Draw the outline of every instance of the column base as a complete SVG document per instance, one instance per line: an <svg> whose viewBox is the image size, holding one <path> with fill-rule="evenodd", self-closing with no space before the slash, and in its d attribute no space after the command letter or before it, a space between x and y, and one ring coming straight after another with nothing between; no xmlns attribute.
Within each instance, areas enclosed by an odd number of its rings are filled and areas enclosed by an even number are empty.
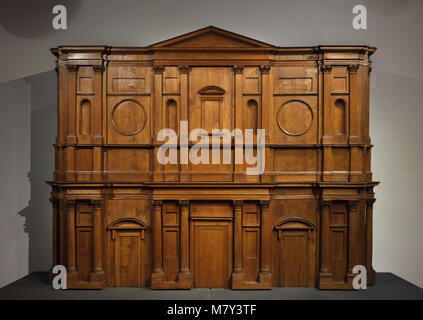
<svg viewBox="0 0 423 320"><path fill-rule="evenodd" d="M192 276L191 272L180 272L178 275L178 288L183 289L191 289L192 287Z"/></svg>
<svg viewBox="0 0 423 320"><path fill-rule="evenodd" d="M166 289L191 289L193 285L192 276L191 272L180 272L179 271L178 276L176 281L166 281L166 278L164 273L152 273L151 280L151 289L157 290Z"/></svg>
<svg viewBox="0 0 423 320"><path fill-rule="evenodd" d="M233 272L232 275L232 289L239 290L250 290L255 289L255 290L259 289L266 290L272 289L272 277L271 273L259 273L258 281L254 281L246 280L245 277L245 273L243 272Z"/></svg>
<svg viewBox="0 0 423 320"><path fill-rule="evenodd" d="M326 273L324 274L320 274L318 279L317 286L319 289L326 290L355 290L352 284L353 278L357 275L353 274L348 274L346 277L345 281L334 280L332 274L330 273Z"/></svg>
<svg viewBox="0 0 423 320"><path fill-rule="evenodd" d="M95 289L100 290L105 288L106 287L106 283L103 281L98 282L86 281L75 281L71 282L68 282L67 287L69 289Z"/></svg>
<svg viewBox="0 0 423 320"><path fill-rule="evenodd" d="M376 284L376 273L372 266L368 266L367 268L366 266L367 274L367 285L368 285L372 286Z"/></svg>
<svg viewBox="0 0 423 320"><path fill-rule="evenodd" d="M68 286L70 282L74 282L78 280L78 272L75 270L71 270L69 271L68 269L67 274L67 280Z"/></svg>
<svg viewBox="0 0 423 320"><path fill-rule="evenodd" d="M91 272L90 277L90 282L104 282L105 280L105 275L104 271L93 271L95 272Z"/></svg>

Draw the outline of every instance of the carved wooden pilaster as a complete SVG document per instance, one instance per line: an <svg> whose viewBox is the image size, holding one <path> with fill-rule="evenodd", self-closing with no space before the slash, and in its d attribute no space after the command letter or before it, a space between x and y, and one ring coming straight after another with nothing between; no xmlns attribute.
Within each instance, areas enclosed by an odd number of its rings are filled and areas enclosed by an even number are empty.
<svg viewBox="0 0 423 320"><path fill-rule="evenodd" d="M94 225L93 232L93 271L91 274L91 281L104 281L103 258L103 236L102 232L103 228L102 220L102 216L103 200L91 200L91 204L93 208L93 227Z"/></svg>
<svg viewBox="0 0 423 320"><path fill-rule="evenodd" d="M181 215L180 213L180 237L181 259L181 268L180 273L189 273L189 201L185 200L180 200L179 202Z"/></svg>
<svg viewBox="0 0 423 320"><path fill-rule="evenodd" d="M73 65L67 64L68 74L68 85L67 104L66 108L67 112L67 133L66 144L76 144L77 140L76 139L76 102L77 74L79 66L77 65Z"/></svg>
<svg viewBox="0 0 423 320"><path fill-rule="evenodd" d="M76 200L66 200L67 218L67 269L68 275L72 275L77 273L76 266L76 244L75 227L76 205Z"/></svg>
<svg viewBox="0 0 423 320"><path fill-rule="evenodd" d="M93 109L93 134L91 139L93 144L102 144L103 142L102 126L103 100L103 74L105 70L105 65L93 65L94 75L94 86ZM95 147L93 151L94 153L93 170L98 174L101 170L102 158L101 149L100 147Z"/></svg>
<svg viewBox="0 0 423 320"><path fill-rule="evenodd" d="M235 115L234 113L235 119L235 127L238 128L244 128L243 121L243 70L243 66L234 66L235 80ZM243 170L243 167L237 164L235 164L235 171L242 170ZM237 153L237 151L234 152Z"/></svg>
<svg viewBox="0 0 423 320"><path fill-rule="evenodd" d="M240 273L243 271L242 258L242 221L243 201L235 200L234 202L233 200L234 218L235 223L234 228L234 273Z"/></svg>
<svg viewBox="0 0 423 320"><path fill-rule="evenodd" d="M269 209L269 205L270 201L266 200L260 201L261 221L261 265L260 274L270 274L271 255L272 241L272 223Z"/></svg>
<svg viewBox="0 0 423 320"><path fill-rule="evenodd" d="M57 133L56 144L64 144L66 139L67 131L67 125L66 116L67 112L66 107L67 109L66 91L63 87L59 87L57 93ZM57 67L56 67L58 83L67 83L67 69L64 63L60 58L57 61Z"/></svg>
<svg viewBox="0 0 423 320"><path fill-rule="evenodd" d="M332 85L332 65L322 64L321 68L323 80L322 86L323 90L322 95L323 103L321 116L322 128L322 144L332 144L333 142L332 126L331 119L332 108L331 103L332 95L331 97ZM326 168L323 168L323 179L325 179L325 174ZM325 148L324 155L328 149L328 151L331 149Z"/></svg>
<svg viewBox="0 0 423 320"><path fill-rule="evenodd" d="M269 139L271 130L272 116L273 110L272 103L273 95L271 82L270 78L270 74L271 66L269 65L263 65L259 67L261 74L261 101L260 114L257 120L258 128L266 129L266 141Z"/></svg>
<svg viewBox="0 0 423 320"><path fill-rule="evenodd" d="M153 107L154 113L154 123L153 121L154 129L154 135L157 141L157 133L164 127L162 113L163 115L163 95L162 97L163 89L163 76L164 66L153 66L154 76L154 94L153 98L154 108Z"/></svg>
<svg viewBox="0 0 423 320"><path fill-rule="evenodd" d="M347 271L348 275L352 275L352 271L355 266L361 264L359 260L360 256L360 252L362 248L362 242L360 238L361 230L360 222L359 201L357 200L349 200L348 203L348 217L349 221L348 226L349 224L348 235L348 262Z"/></svg>
<svg viewBox="0 0 423 320"><path fill-rule="evenodd" d="M179 65L180 79L181 109L181 120L189 120L188 117L188 99L189 95L188 88L188 79L189 73L191 69L190 66L186 65L181 65L180 67Z"/></svg>
<svg viewBox="0 0 423 320"><path fill-rule="evenodd" d="M369 285L375 285L375 271L372 264L372 256L373 234L373 206L375 202L375 199L368 199L366 202L366 243L365 248L366 246L366 260L367 280Z"/></svg>
<svg viewBox="0 0 423 320"><path fill-rule="evenodd" d="M153 273L163 273L162 249L162 201L154 200L153 203L153 230L154 252L154 258Z"/></svg>
<svg viewBox="0 0 423 320"><path fill-rule="evenodd" d="M52 243L53 255L53 266L58 265L60 264L59 259L59 246L60 242L59 238L60 218L59 213L60 215L60 204L58 199L54 198L50 198L50 202L52 203L53 209L53 221L52 225L53 239Z"/></svg>
<svg viewBox="0 0 423 320"><path fill-rule="evenodd" d="M321 224L320 228L321 236L321 253L320 270L320 274L330 274L330 213L332 201L322 200L320 202L320 210L321 218L320 220Z"/></svg>

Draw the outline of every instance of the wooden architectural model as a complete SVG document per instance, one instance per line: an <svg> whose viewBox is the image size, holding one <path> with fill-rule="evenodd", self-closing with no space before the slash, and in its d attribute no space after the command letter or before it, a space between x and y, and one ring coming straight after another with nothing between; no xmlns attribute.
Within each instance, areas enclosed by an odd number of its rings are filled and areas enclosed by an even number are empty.
<svg viewBox="0 0 423 320"><path fill-rule="evenodd" d="M53 225L53 264L67 266L68 288L101 288L109 286L150 286L154 289L204 288L269 289L273 286L317 287L323 289L352 289L353 269L358 264L366 267L368 284L374 284L375 275L372 265L372 210L374 198L370 160L371 144L369 136L369 76L371 69L370 56L376 48L361 46L278 47L213 27L209 27L145 47L63 46L51 50L57 57L58 87L58 132L55 147L56 164L52 183ZM235 151L233 137L230 148L232 163L211 164L177 163L161 164L156 154L163 143L157 137L161 129L169 128L180 134L182 121L188 121L188 129L202 128L210 134L212 129L265 129L265 171L261 174L249 175L245 170L254 164L233 162ZM191 149L196 142L190 141L185 148ZM179 151L183 146L174 146Z"/></svg>

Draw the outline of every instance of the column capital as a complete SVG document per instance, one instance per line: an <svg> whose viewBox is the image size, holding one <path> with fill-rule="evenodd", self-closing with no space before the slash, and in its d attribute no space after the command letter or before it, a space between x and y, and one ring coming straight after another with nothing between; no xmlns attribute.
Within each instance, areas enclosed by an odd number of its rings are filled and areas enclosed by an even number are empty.
<svg viewBox="0 0 423 320"><path fill-rule="evenodd" d="M178 203L180 206L189 206L189 200L179 200Z"/></svg>
<svg viewBox="0 0 423 320"><path fill-rule="evenodd" d="M350 64L349 66L348 64L348 69L350 73L357 73L360 65L358 64Z"/></svg>
<svg viewBox="0 0 423 320"><path fill-rule="evenodd" d="M66 199L66 206L70 207L73 206L73 207L76 206L76 200L74 199Z"/></svg>
<svg viewBox="0 0 423 320"><path fill-rule="evenodd" d="M233 200L232 202L234 207L242 206L244 203L244 201L242 200Z"/></svg>
<svg viewBox="0 0 423 320"><path fill-rule="evenodd" d="M328 65L322 64L321 67L322 72L326 73L330 73L332 70L332 65Z"/></svg>
<svg viewBox="0 0 423 320"><path fill-rule="evenodd" d="M180 73L186 74L190 72L191 68L189 65L179 65L178 68Z"/></svg>
<svg viewBox="0 0 423 320"><path fill-rule="evenodd" d="M103 204L103 200L101 199L93 199L91 200L90 201L91 205L95 207L96 208L100 208Z"/></svg>
<svg viewBox="0 0 423 320"><path fill-rule="evenodd" d="M164 70L165 67L160 65L156 65L152 67L154 72L156 73L154 74L162 74Z"/></svg>
<svg viewBox="0 0 423 320"><path fill-rule="evenodd" d="M244 66L242 65L234 65L233 67L235 74L243 74Z"/></svg>
<svg viewBox="0 0 423 320"><path fill-rule="evenodd" d="M332 204L332 200L328 200L320 199L319 205L321 206L319 207L330 207Z"/></svg>
<svg viewBox="0 0 423 320"><path fill-rule="evenodd" d="M260 205L262 209L267 210L269 207L270 201L268 200L260 200Z"/></svg>
<svg viewBox="0 0 423 320"><path fill-rule="evenodd" d="M162 200L153 200L152 202L153 206L161 206L162 204Z"/></svg>
<svg viewBox="0 0 423 320"><path fill-rule="evenodd" d="M348 200L348 204L351 209L356 210L359 204L359 200Z"/></svg>
<svg viewBox="0 0 423 320"><path fill-rule="evenodd" d="M67 63L66 65L67 69L71 72L75 72L76 73L78 71L79 67L79 65L76 65Z"/></svg>
<svg viewBox="0 0 423 320"><path fill-rule="evenodd" d="M104 72L105 68L105 66L103 65L93 65L93 70L96 72Z"/></svg>
<svg viewBox="0 0 423 320"><path fill-rule="evenodd" d="M260 68L261 73L264 74L269 74L271 67L270 65L261 65Z"/></svg>
<svg viewBox="0 0 423 320"><path fill-rule="evenodd" d="M371 206L375 203L376 199L374 198L370 198L372 199L366 199L366 204L367 206Z"/></svg>

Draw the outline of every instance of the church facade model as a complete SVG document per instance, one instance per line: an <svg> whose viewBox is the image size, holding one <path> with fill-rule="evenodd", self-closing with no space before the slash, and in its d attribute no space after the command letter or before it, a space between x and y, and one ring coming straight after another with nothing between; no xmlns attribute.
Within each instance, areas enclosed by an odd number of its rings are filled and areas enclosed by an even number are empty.
<svg viewBox="0 0 423 320"><path fill-rule="evenodd" d="M359 264L367 269L367 284L375 284L375 273L372 266L372 221L374 197L370 158L372 146L369 135L369 77L371 69L370 57L376 48L365 46L278 47L214 27L208 27L145 47L63 46L52 49L57 58L58 88L58 131L55 146L55 167L51 198L53 209L53 264L66 266L68 288L141 287L148 286L155 289L223 288L244 289L265 289L294 286L327 289L352 289L353 269ZM195 163L186 157L200 153L197 141L190 139L181 144L182 129L190 133L201 127L201 141L223 140L212 131L229 129L229 145L216 148L218 158L229 154L229 161L212 161L212 151L206 155L207 161ZM177 142L169 146L166 155L176 155L176 161L161 162L158 155L169 140L162 139L163 132L176 132ZM241 142L246 142L247 128L253 131L252 142L240 151L236 144L235 128L241 133ZM251 175L247 170L257 166L251 161L261 151L263 170Z"/></svg>

